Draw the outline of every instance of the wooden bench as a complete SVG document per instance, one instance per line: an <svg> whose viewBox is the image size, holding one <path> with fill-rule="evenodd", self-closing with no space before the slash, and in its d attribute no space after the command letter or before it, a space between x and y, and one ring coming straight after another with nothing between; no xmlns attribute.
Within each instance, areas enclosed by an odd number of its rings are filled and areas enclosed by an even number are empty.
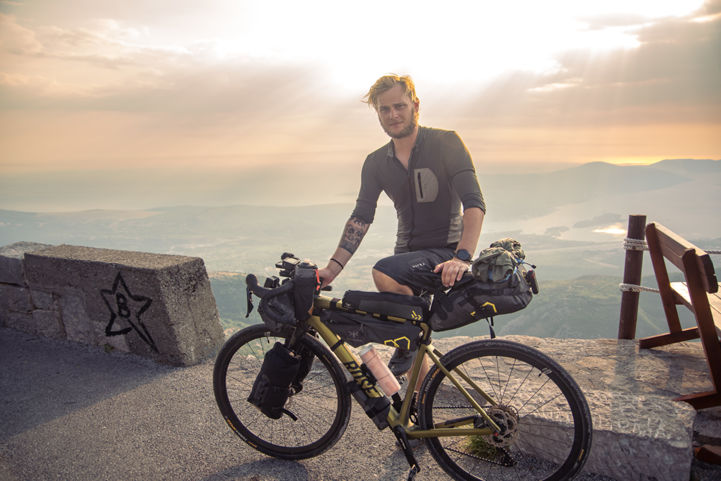
<svg viewBox="0 0 721 481"><path fill-rule="evenodd" d="M719 286L710 257L707 253L658 223L651 223L646 226L646 239L669 329L669 333L640 339L638 344L642 348L650 348L693 339L700 338L707 360L714 389L711 391L680 396L677 400L689 402L696 410L721 405L721 315L721 296L719 292ZM682 329L677 308L678 305L684 305L692 311L696 320L696 327ZM685 282L670 282L665 260L676 266L684 274Z"/></svg>

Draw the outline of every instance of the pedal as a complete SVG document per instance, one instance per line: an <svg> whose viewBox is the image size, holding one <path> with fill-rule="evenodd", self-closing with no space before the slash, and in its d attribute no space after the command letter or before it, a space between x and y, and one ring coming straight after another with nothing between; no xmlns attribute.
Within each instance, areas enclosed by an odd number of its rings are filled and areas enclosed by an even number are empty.
<svg viewBox="0 0 721 481"><path fill-rule="evenodd" d="M411 468L408 475L408 480L411 481L420 470L420 466L418 464L408 440L406 432L402 426L396 426L392 430L398 441Z"/></svg>

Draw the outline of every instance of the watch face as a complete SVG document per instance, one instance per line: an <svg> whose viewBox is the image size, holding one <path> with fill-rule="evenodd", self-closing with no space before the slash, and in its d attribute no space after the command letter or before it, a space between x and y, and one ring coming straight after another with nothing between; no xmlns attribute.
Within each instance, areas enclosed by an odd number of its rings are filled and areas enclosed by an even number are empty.
<svg viewBox="0 0 721 481"><path fill-rule="evenodd" d="M469 252L468 251L464 249L459 249L455 254L456 257L461 260L467 262L471 260L471 256Z"/></svg>

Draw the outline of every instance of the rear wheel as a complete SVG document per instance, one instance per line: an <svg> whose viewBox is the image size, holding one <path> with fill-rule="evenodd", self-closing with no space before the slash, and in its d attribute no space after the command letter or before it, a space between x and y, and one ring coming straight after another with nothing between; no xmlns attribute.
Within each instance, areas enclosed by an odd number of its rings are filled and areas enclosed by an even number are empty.
<svg viewBox="0 0 721 481"><path fill-rule="evenodd" d="M285 409L293 415L284 414L278 420L269 418L247 400L264 359L265 354L276 342L285 343L286 337L271 334L265 325L255 325L242 330L231 337L220 351L215 362L213 382L216 401L226 421L234 432L249 445L266 454L285 459L301 459L318 455L333 446L344 432L350 417L350 397L345 385L346 380L344 372L329 350L314 338L306 334L299 341L293 350L311 352L314 357L310 371L303 381L301 391L291 395L285 405Z"/></svg>
<svg viewBox="0 0 721 481"><path fill-rule="evenodd" d="M575 382L562 367L539 351L517 343L501 340L483 340L458 347L443 357L441 361L501 429L497 433L485 435L465 435L431 438L426 439L430 452L447 473L459 480L566 480L576 475L586 461L591 445L592 425L590 412L585 398ZM489 425L441 370L434 366L424 381L419 408L421 428L429 429L442 423L460 428L482 428ZM491 400L482 396L460 377L460 372L469 377Z"/></svg>

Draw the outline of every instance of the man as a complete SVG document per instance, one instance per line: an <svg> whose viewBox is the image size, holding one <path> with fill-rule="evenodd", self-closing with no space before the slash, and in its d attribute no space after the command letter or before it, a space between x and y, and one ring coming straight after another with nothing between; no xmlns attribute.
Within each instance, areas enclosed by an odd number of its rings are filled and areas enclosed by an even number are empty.
<svg viewBox="0 0 721 481"><path fill-rule="evenodd" d="M479 238L485 211L485 206L470 155L456 132L423 127L418 125L419 101L410 76L386 75L377 80L366 95L366 102L375 109L382 128L392 138L389 143L369 155L363 165L360 190L355 208L346 224L339 245L325 268L318 271L325 287L337 277L356 251L374 218L378 198L382 190L392 199L398 215L398 229L394 255L378 261L371 272L378 291L412 295L452 286L468 269ZM406 373L412 364L413 354L397 349L388 365L396 376ZM432 277L429 272L441 274Z"/></svg>

